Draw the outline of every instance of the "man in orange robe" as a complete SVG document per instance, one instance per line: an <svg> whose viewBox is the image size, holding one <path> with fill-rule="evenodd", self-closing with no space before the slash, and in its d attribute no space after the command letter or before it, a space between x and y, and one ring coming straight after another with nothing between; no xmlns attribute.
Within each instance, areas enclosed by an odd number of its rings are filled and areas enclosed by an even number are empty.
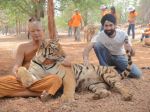
<svg viewBox="0 0 150 112"><path fill-rule="evenodd" d="M43 99L47 98L47 96L53 96L62 85L62 80L59 76L51 74L50 74L42 79L34 83L30 86L26 88L22 84L19 80L17 75L17 71L20 66L24 66L24 67L28 68L31 60L34 56L38 48L39 48L44 37L44 33L41 25L40 22L36 21L34 21L30 23L29 28L29 32L32 39L31 41L26 43L20 44L17 50L16 59L16 61L13 70L13 74L15 75L1 76L0 79L0 97L11 96L9 97L22 96L40 96L42 100ZM45 91L47 94L46 96L42 96L45 95ZM52 63L50 60L48 63ZM44 95L43 93L44 91Z"/></svg>

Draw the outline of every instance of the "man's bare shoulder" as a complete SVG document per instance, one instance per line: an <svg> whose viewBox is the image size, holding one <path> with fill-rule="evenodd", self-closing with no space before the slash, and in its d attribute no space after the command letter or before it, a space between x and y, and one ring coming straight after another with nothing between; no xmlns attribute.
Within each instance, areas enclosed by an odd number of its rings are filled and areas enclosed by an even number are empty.
<svg viewBox="0 0 150 112"><path fill-rule="evenodd" d="M18 50L19 49L23 50L27 48L31 45L32 45L32 42L25 42L27 43L22 43L18 46Z"/></svg>

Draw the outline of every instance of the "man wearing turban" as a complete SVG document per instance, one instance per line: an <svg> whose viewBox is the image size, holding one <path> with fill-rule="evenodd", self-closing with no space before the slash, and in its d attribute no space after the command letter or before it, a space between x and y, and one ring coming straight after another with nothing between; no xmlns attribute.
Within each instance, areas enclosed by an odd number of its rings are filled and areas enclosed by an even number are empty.
<svg viewBox="0 0 150 112"><path fill-rule="evenodd" d="M84 63L87 67L89 63L88 57L89 53L91 50L93 48L97 57L99 61L99 64L103 66L115 66L116 70L120 73L124 71L127 68L128 64L128 60L125 54L125 50L128 50L131 54L132 56L135 53L131 45L131 43L128 39L128 37L127 33L121 30L117 29L116 28L116 18L111 14L106 14L101 20L101 24L103 25L104 29L103 31L97 33L92 39L88 46L84 49L83 56ZM134 64L132 64L131 70L130 77L134 77L138 78L140 77L142 73L140 69Z"/></svg>

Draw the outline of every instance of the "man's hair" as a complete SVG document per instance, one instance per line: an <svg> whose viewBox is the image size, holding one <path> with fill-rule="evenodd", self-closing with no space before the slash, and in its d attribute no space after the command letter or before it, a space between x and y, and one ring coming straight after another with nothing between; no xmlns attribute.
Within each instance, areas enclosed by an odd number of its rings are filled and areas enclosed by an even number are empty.
<svg viewBox="0 0 150 112"><path fill-rule="evenodd" d="M43 28L42 23L40 21L36 20L32 21L31 21L28 26L28 29L30 29L30 27L37 26L41 27L42 30Z"/></svg>
<svg viewBox="0 0 150 112"><path fill-rule="evenodd" d="M109 21L113 23L115 26L116 22L116 18L111 14L106 14L106 15L102 17L101 22L102 26L104 26L105 21Z"/></svg>
<svg viewBox="0 0 150 112"><path fill-rule="evenodd" d="M28 21L30 22L38 20L35 18L37 17L31 17Z"/></svg>
<svg viewBox="0 0 150 112"><path fill-rule="evenodd" d="M111 6L111 10L115 15L116 11L116 10L114 6Z"/></svg>

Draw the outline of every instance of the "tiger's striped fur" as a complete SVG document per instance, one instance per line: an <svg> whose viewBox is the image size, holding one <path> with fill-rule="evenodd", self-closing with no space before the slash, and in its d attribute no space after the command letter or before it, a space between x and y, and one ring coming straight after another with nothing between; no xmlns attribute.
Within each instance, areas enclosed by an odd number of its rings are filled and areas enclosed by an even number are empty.
<svg viewBox="0 0 150 112"><path fill-rule="evenodd" d="M18 76L21 80L22 84L26 87L28 87L35 82L39 80L47 75L51 74L55 74L61 77L63 82L63 85L64 89L63 94L61 98L65 100L74 100L75 86L75 79L73 74L72 73L71 69L68 67L64 67L61 63L64 59L65 58L65 54L61 46L58 41L59 40L52 40L48 41L43 41L40 47L37 51L36 54L31 61L28 71L25 67L19 67L17 74ZM45 65L43 63L46 59L50 60L54 63L51 64Z"/></svg>
<svg viewBox="0 0 150 112"><path fill-rule="evenodd" d="M41 45L39 49L37 50L36 54L31 61L28 70L25 69L27 68L20 67L18 71L20 71L21 68L21 71L24 71L24 74L26 73L31 75L27 75L32 77L26 78L31 79L27 81L27 82L22 79L23 81L23 85L27 87L29 86L36 81L39 80L44 77L50 73L52 74L56 74L60 76L60 77L64 77L65 73L65 71L59 66L62 60L63 61L65 57L65 54L61 47L61 46L58 42L58 40L52 40L46 41L44 40ZM44 65L43 63L46 59L50 59L53 63L52 64ZM21 75L20 72L19 72L18 72L19 76ZM25 74L24 78L27 76Z"/></svg>
<svg viewBox="0 0 150 112"><path fill-rule="evenodd" d="M30 66L28 70L26 68L22 67L21 66L18 70L18 76L20 76L22 80L23 85L27 87L34 83L35 81L39 80L45 76L50 73L55 74L61 77L63 81L64 92L61 98L64 99L74 100L75 87L79 90L89 89L90 90L95 93L94 97L92 98L97 99L102 98L107 96L111 93L107 90L110 87L115 88L122 94L125 100L130 100L132 96L124 86L122 85L121 80L122 79L128 76L131 66L132 62L129 54L129 64L127 68L124 72L119 75L113 67L109 67L96 65L92 64L88 67L87 67L82 64L72 64L71 67L64 67L61 63L64 59L65 58L65 54L62 49L58 41L52 40L54 41L44 41L41 46L38 50L35 56L31 61L31 62ZM47 65L43 65L43 61L46 59L49 59L54 61L54 63Z"/></svg>
<svg viewBox="0 0 150 112"><path fill-rule="evenodd" d="M99 99L110 95L110 91L108 91L108 88L116 88L122 95L125 101L126 100L131 100L132 96L132 95L129 91L121 82L122 79L126 78L129 74L131 70L132 61L129 52L127 52L128 58L128 66L125 71L120 74L113 68L115 67L106 66L102 66L98 65L90 64L88 68L86 67L82 64L76 64L72 65L72 68L74 72L76 82L76 86L78 90L83 90L87 89L95 93L93 97L95 99Z"/></svg>

